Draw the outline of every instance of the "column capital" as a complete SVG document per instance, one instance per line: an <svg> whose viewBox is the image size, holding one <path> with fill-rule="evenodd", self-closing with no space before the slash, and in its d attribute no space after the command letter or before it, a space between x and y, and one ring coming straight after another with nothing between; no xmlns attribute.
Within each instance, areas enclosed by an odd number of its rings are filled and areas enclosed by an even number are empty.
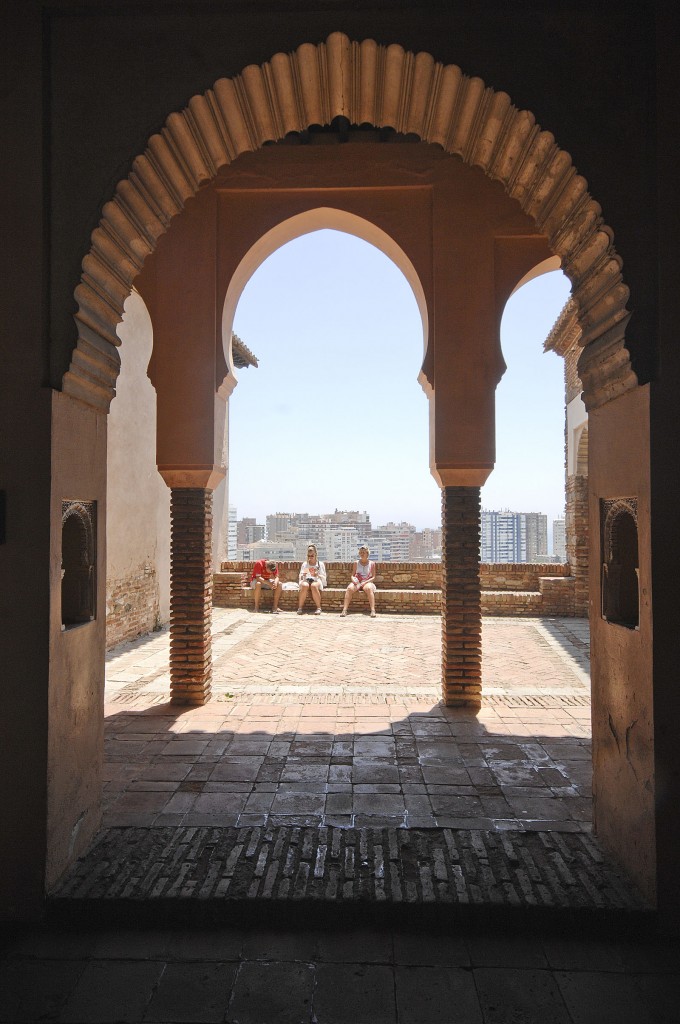
<svg viewBox="0 0 680 1024"><path fill-rule="evenodd" d="M443 465L439 463L435 463L431 470L434 477L441 488L448 487L483 487L494 468L494 463L475 465Z"/></svg>
<svg viewBox="0 0 680 1024"><path fill-rule="evenodd" d="M187 466L166 464L157 466L159 473L169 488L174 489L178 488L183 489L190 488L210 490L214 490L226 475L226 467L213 464L208 464Z"/></svg>

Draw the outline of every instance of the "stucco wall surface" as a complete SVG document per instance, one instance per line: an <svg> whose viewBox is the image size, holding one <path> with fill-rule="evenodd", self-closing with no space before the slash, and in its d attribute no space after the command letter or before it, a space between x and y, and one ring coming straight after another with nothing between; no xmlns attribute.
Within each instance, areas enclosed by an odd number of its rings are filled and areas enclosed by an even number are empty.
<svg viewBox="0 0 680 1024"><path fill-rule="evenodd" d="M103 750L103 729L106 537L104 527L106 511L106 417L61 393L53 392L52 397L52 504L49 572L51 597L50 606L50 663L48 709L49 720L47 766L47 858L45 883L48 890L58 879L69 863L86 849L101 819L101 773ZM96 615L94 620L62 631L61 600L62 561L61 553L62 503L65 499L97 502Z"/></svg>
<svg viewBox="0 0 680 1024"><path fill-rule="evenodd" d="M655 852L654 827L655 770L653 753L652 622L650 536L649 438L649 387L642 387L591 413L589 429L591 438L589 472L590 496L590 615L592 648L596 653L591 665L594 777L594 822L600 839L616 856L649 897L654 896ZM602 554L600 536L600 499L636 497L638 505L638 529L640 608L640 629L633 629L603 620L600 607Z"/></svg>
<svg viewBox="0 0 680 1024"><path fill-rule="evenodd" d="M133 290L126 304L124 318L118 329L121 346L121 370L108 421L107 482L107 642L109 646L151 629L169 619L170 537L170 492L156 469L156 393L146 373L153 346L152 324L141 296Z"/></svg>

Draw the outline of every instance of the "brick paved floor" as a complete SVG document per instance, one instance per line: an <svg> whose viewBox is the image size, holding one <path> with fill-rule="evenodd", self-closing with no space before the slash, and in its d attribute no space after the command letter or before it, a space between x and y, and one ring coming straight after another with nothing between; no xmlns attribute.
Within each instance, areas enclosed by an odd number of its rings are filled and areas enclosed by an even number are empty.
<svg viewBox="0 0 680 1024"><path fill-rule="evenodd" d="M75 927L57 923L7 934L0 941L0 1021L224 1023L233 1024L582 1024L677 1024L680 983L680 944L654 935L650 916L619 909L608 916L573 908L635 908L635 896L605 864L589 827L589 702L586 625L569 620L489 620L484 623L485 665L484 704L478 717L439 706L439 623L435 620L260 616L224 611L215 614L216 683L214 700L206 708L182 711L167 705L167 635L121 647L110 656L107 692L107 823L89 856L78 864L55 901L75 905ZM168 913L173 900L208 908L207 916L181 917L185 924L150 926ZM136 910L139 928L107 926L100 916L106 904L117 921ZM488 915L493 900L523 906L506 916ZM388 918L377 910L400 898L403 913ZM459 913L466 898L482 916ZM223 924L209 923L219 901ZM342 916L353 896L353 915Z"/></svg>
<svg viewBox="0 0 680 1024"><path fill-rule="evenodd" d="M304 617L217 610L214 617L215 698L204 708L182 708L168 704L167 633L121 647L108 658L104 831L52 898L53 907L113 900L288 900L438 904L607 909L640 907L637 896L608 865L591 833L588 650L587 626L583 621L489 619L484 622L484 698L481 713L447 708L439 702L439 620L425 617Z"/></svg>
<svg viewBox="0 0 680 1024"><path fill-rule="evenodd" d="M185 709L168 704L167 632L117 648L108 657L104 826L303 826L444 828L589 832L591 815L590 723L587 624L581 620L486 619L484 623L484 700L480 714L443 707L439 702L440 622L427 616L351 617L254 614L235 609L214 612L214 699L203 708Z"/></svg>

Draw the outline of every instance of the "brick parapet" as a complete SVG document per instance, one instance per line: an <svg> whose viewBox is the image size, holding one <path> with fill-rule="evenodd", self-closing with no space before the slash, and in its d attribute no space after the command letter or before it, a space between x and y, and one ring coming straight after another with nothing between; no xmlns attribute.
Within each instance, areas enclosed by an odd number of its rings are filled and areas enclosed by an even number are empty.
<svg viewBox="0 0 680 1024"><path fill-rule="evenodd" d="M443 698L447 705L481 707L481 622L480 545L481 512L480 489L476 487L443 487L442 492L442 678Z"/></svg>
<svg viewBox="0 0 680 1024"><path fill-rule="evenodd" d="M515 591L538 590L538 580L548 576L565 577L570 575L569 565L564 563L481 563L479 569L482 589L498 591L506 590ZM381 589L416 590L440 590L442 585L442 562L424 563L411 562L395 563L380 563L376 564L376 582ZM325 562L329 587L345 587L349 581L354 562ZM224 586L230 582L240 588L242 575L252 571L252 563L245 561L224 561L222 565L222 573L215 575L224 579ZM301 562L282 561L278 563L281 580L297 582Z"/></svg>
<svg viewBox="0 0 680 1024"><path fill-rule="evenodd" d="M566 484L566 523L567 557L573 573L575 592L574 601L575 615L587 617L589 600L589 510L588 478L584 476L568 476Z"/></svg>
<svg viewBox="0 0 680 1024"><path fill-rule="evenodd" d="M440 590L441 586L441 563L396 562L384 563L376 563L376 583L382 589ZM352 574L354 562L325 562L328 586L345 588ZM298 582L301 561L278 561L280 579L287 581ZM240 578L244 573L251 574L253 563L248 561L224 561L222 565L222 573L236 573Z"/></svg>
<svg viewBox="0 0 680 1024"><path fill-rule="evenodd" d="M480 568L480 578L482 590L499 591L535 591L539 589L539 580L548 577L562 578L570 576L570 567L568 563L481 563Z"/></svg>
<svg viewBox="0 0 680 1024"><path fill-rule="evenodd" d="M501 564L480 565L482 614L494 616L509 616L574 615L573 581L567 564ZM407 614L439 614L441 610L441 564L385 563L377 565L378 581L377 608L380 613ZM253 592L242 587L244 573L250 574L251 562L223 562L226 571L214 574L214 606L232 608L253 608ZM345 587L353 563L326 563L330 582L340 581L342 585L326 587L323 597L323 609L331 612L341 610ZM281 579L297 582L299 567L297 562L279 562ZM283 591L279 605L282 610L294 610L297 606L298 592ZM414 589L410 580L427 578L428 588ZM359 600L350 606L350 613L365 611L365 605ZM270 595L263 591L262 608L268 608L271 602ZM408 584L400 584L404 574L411 577ZM550 589L551 581L557 586ZM546 582L548 595L545 601Z"/></svg>
<svg viewBox="0 0 680 1024"><path fill-rule="evenodd" d="M116 579L107 579L106 612L106 642L107 650L121 643L147 633L160 626L160 611L158 578L154 567L144 563L123 577Z"/></svg>
<svg viewBox="0 0 680 1024"><path fill-rule="evenodd" d="M171 567L170 646L171 700L176 703L201 705L209 699L211 692L212 667L211 656L211 616L213 592L211 547L212 543L212 491L203 489L171 488Z"/></svg>

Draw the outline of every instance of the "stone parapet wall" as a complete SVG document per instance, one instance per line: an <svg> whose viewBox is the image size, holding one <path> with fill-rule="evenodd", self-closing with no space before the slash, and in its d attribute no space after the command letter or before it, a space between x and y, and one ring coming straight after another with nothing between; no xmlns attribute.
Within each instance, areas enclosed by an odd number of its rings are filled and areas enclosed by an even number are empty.
<svg viewBox="0 0 680 1024"><path fill-rule="evenodd" d="M124 577L107 581L106 612L106 644L107 650L122 642L130 640L147 633L160 626L159 586L155 568L149 565L141 565Z"/></svg>
<svg viewBox="0 0 680 1024"><path fill-rule="evenodd" d="M377 585L384 589L440 590L441 586L441 563L437 562L430 563L392 562L390 563L376 563ZM328 586L345 588L349 581L354 567L354 562L325 562ZM301 561L278 561L279 573L282 580L298 582ZM222 573L236 573L239 577L244 573L251 574L253 563L249 561L224 561L222 565Z"/></svg>
<svg viewBox="0 0 680 1024"><path fill-rule="evenodd" d="M563 563L481 563L480 568L480 577L482 590L501 591L539 591L539 580L550 577L565 578L570 576L570 565Z"/></svg>
<svg viewBox="0 0 680 1024"><path fill-rule="evenodd" d="M545 564L484 564L480 566L482 614L496 616L529 616L556 615L569 617L581 613L575 610L575 580L569 573L569 565L549 563ZM379 563L376 568L378 585L377 608L379 612L409 614L439 614L441 610L441 563ZM251 562L222 562L223 571L213 576L213 602L216 607L253 608L253 592L242 587L243 574L252 570ZM340 610L345 589L354 563L326 563L329 584L323 595L323 608L328 611ZM282 580L297 582L300 562L278 562ZM297 608L298 592L284 591L279 605L284 611ZM365 611L368 603L357 596L349 610ZM262 607L270 607L270 597L264 591ZM413 584L420 581L420 588Z"/></svg>
<svg viewBox="0 0 680 1024"><path fill-rule="evenodd" d="M482 589L498 591L539 590L539 579L546 577L569 577L570 569L567 564L549 563L509 563L505 564L480 564L480 576ZM393 562L389 563L376 563L377 585L382 589L415 590L440 590L442 583L442 563ZM350 579L354 562L325 562L329 587L345 587ZM222 573L216 575L233 574L240 584L242 573L252 573L252 563L247 561L226 561L222 563ZM282 561L278 563L281 580L297 582L301 562Z"/></svg>
<svg viewBox="0 0 680 1024"><path fill-rule="evenodd" d="M545 577L539 581L539 588L541 596L541 610L540 614L548 616L564 616L571 617L575 616L574 605L574 577L561 578Z"/></svg>
<svg viewBox="0 0 680 1024"><path fill-rule="evenodd" d="M379 589L376 595L376 609L379 614L439 614L441 609L441 591L432 589L428 590L413 590ZM213 605L217 607L254 609L254 591L248 588L244 590L239 584L235 586L222 583L219 577L225 574L215 574ZM328 588L323 591L322 600L322 608L324 612L339 612L342 608L346 588ZM280 595L279 608L283 611L293 612L298 608L299 591L285 591ZM370 609L365 595L357 594L351 603L348 614L361 613L367 614ZM261 597L261 609L267 610L271 609L272 597L271 591L263 589ZM304 608L311 614L314 609L312 598L308 597Z"/></svg>

